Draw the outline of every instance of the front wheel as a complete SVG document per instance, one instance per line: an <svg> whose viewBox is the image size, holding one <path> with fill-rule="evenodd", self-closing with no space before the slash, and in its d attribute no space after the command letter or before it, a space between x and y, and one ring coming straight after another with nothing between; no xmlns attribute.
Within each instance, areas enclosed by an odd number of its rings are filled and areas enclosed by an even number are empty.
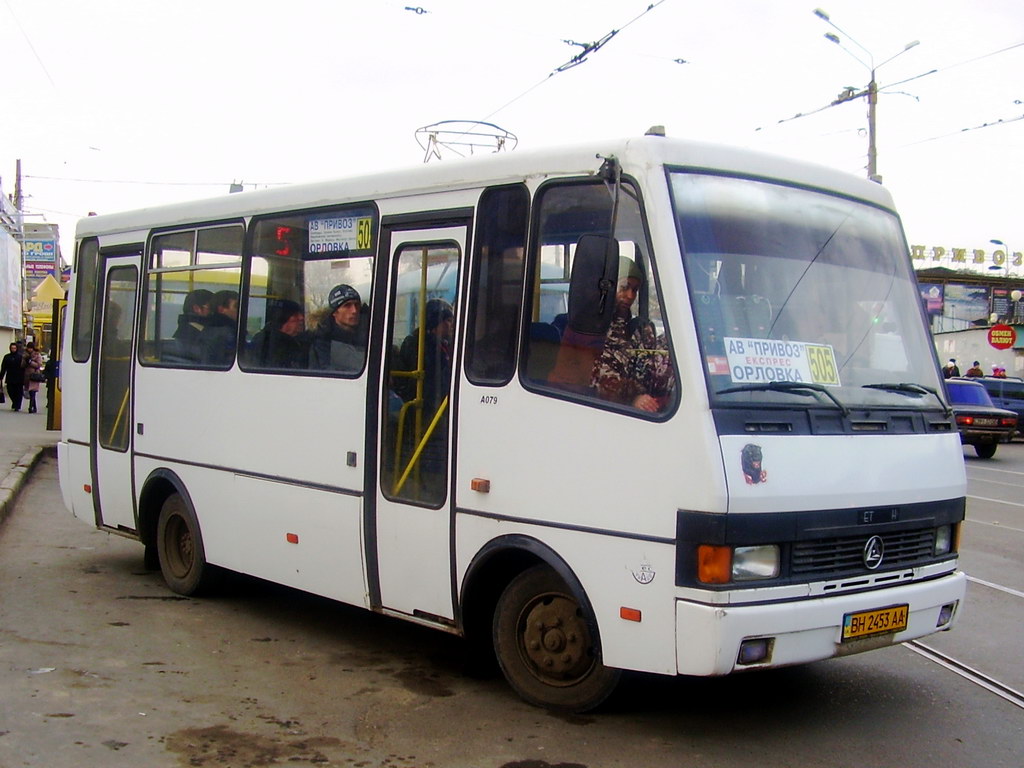
<svg viewBox="0 0 1024 768"><path fill-rule="evenodd" d="M621 671L604 666L596 638L591 630L592 624L579 602L561 578L547 566L538 565L520 574L505 589L498 601L493 623L493 640L496 655L505 677L516 692L529 703L550 709L582 712L596 708L613 692Z"/></svg>
<svg viewBox="0 0 1024 768"><path fill-rule="evenodd" d="M990 459L995 455L998 445L995 441L991 443L975 444L975 450L978 457L984 459Z"/></svg>
<svg viewBox="0 0 1024 768"><path fill-rule="evenodd" d="M182 595L192 595L201 591L209 583L210 567L206 561L201 533L194 512L180 494L174 493L164 501L159 517L157 535L157 551L160 569L167 584L175 592Z"/></svg>

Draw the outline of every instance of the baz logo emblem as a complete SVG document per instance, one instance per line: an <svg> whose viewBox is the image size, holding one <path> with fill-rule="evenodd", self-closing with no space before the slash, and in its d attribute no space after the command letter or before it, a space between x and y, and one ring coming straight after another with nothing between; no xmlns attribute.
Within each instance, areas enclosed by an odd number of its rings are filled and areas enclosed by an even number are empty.
<svg viewBox="0 0 1024 768"><path fill-rule="evenodd" d="M863 560L865 567L871 570L877 569L882 563L884 556L884 544L881 536L872 536L866 543L863 552Z"/></svg>
<svg viewBox="0 0 1024 768"><path fill-rule="evenodd" d="M632 575L637 582L641 584L650 584L654 579L656 574L650 563L645 562L640 565L639 569L632 571Z"/></svg>

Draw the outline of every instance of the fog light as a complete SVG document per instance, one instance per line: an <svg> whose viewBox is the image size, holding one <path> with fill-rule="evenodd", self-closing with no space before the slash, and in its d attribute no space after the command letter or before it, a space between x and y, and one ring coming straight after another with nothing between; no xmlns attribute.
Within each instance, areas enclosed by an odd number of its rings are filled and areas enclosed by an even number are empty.
<svg viewBox="0 0 1024 768"><path fill-rule="evenodd" d="M774 638L757 638L743 641L740 647L737 662L740 665L750 665L765 662L769 660Z"/></svg>
<svg viewBox="0 0 1024 768"><path fill-rule="evenodd" d="M951 551L952 539L952 525L944 525L936 528L935 538L934 553L936 556L946 554Z"/></svg>
<svg viewBox="0 0 1024 768"><path fill-rule="evenodd" d="M941 606L936 625L937 629L943 627L949 624L953 617L957 606L957 602L954 602Z"/></svg>

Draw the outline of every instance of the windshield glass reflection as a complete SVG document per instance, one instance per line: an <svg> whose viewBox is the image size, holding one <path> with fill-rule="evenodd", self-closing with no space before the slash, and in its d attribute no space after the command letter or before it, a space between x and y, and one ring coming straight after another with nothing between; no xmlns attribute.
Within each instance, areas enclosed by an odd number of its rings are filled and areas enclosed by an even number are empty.
<svg viewBox="0 0 1024 768"><path fill-rule="evenodd" d="M868 406L939 408L939 382L929 336L921 315L919 295L898 221L893 214L865 204L809 190L745 179L676 172L670 174L689 287L714 403L807 405L809 390L827 388L828 396L811 398L812 404L846 408Z"/></svg>

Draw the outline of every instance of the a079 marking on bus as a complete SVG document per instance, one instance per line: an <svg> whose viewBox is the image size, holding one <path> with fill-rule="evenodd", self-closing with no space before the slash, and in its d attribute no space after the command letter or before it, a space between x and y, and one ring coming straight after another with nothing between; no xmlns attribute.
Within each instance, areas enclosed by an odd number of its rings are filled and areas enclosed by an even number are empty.
<svg viewBox="0 0 1024 768"><path fill-rule="evenodd" d="M498 395L483 395L480 400L480 403L486 405L498 405Z"/></svg>

